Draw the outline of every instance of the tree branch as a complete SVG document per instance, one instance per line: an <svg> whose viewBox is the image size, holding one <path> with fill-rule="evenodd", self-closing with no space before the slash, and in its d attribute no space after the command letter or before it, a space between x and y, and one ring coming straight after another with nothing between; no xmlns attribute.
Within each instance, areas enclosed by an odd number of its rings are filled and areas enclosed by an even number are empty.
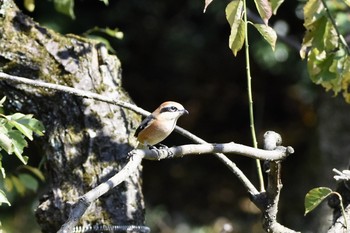
<svg viewBox="0 0 350 233"><path fill-rule="evenodd" d="M101 196L118 185L125 180L132 174L136 171L138 167L141 163L143 158L141 154L134 154L129 162L115 175L106 181L107 182L102 183L85 194L81 197L79 199L70 212L69 218L64 225L63 224L58 233L68 233L73 232L74 227L77 225L80 219L86 211L90 205L92 203L96 200ZM134 226L139 228L143 226ZM130 227L131 226L125 226Z"/></svg>
<svg viewBox="0 0 350 233"><path fill-rule="evenodd" d="M220 144L192 144L174 147L168 148L167 149L137 150L133 153L143 155L144 159L153 160L167 159L168 158L182 157L186 155L198 155L212 153L221 153L232 154L232 153L241 155L252 158L257 159L272 161L282 160L294 152L293 147L285 147L281 146L277 147L273 150L267 150L259 149L232 142L228 143Z"/></svg>
<svg viewBox="0 0 350 233"><path fill-rule="evenodd" d="M78 96L92 99L104 102L126 108L142 115L146 116L150 114L150 112L146 111L139 107L133 104L123 101L113 99L102 95L87 91L81 90L74 88L62 85L44 82L42 81L10 75L2 72L0 72L0 79L16 83L29 85L34 87L41 88L45 88L57 91L59 91Z"/></svg>
<svg viewBox="0 0 350 233"><path fill-rule="evenodd" d="M290 229L277 222L278 207L280 192L283 186L281 180L281 161L269 161L268 180L268 185L266 191L267 192L263 192L256 196L253 196L252 201L259 207L263 214L263 226L266 232L281 233L296 233L296 231ZM264 134L264 147L266 150L273 151L280 147L282 140L280 135L272 131L269 131Z"/></svg>
<svg viewBox="0 0 350 233"><path fill-rule="evenodd" d="M142 158L154 160L175 157L179 157L190 154L216 153L214 155L227 166L239 179L253 197L253 201L260 207L264 214L265 224L266 229L273 230L273 232L295 232L284 227L278 223L276 219L277 213L277 206L279 199L279 194L282 187L280 180L280 165L277 161L282 159L294 152L292 147L284 147L280 146L282 141L280 135L270 131L265 134L265 150L250 147L234 143L218 144L209 144L204 140L177 126L175 130L182 135L202 145L188 145L162 150L134 150L132 153L132 159L121 171L106 182L101 184L81 197L72 210L68 220L60 229L58 233L71 232L74 227L90 205L93 202L99 197L122 182L131 175L141 162ZM0 79L17 83L29 85L39 88L46 88L64 92L82 97L101 101L123 107L145 116L150 114L150 113L130 103L109 98L98 94L69 87L10 75L0 72ZM229 159L223 153L234 153L254 158L270 161L270 171L268 177L268 188L266 193L260 193L240 169ZM140 226L134 226L139 229Z"/></svg>
<svg viewBox="0 0 350 233"><path fill-rule="evenodd" d="M126 102L113 99L105 96L90 92L81 90L74 88L56 84L48 83L41 81L10 75L0 72L0 79L16 83L30 85L39 88L47 88L52 90L59 91L82 97L89 98L100 101L120 106L126 108L142 115L146 116L150 114L150 112L144 110L132 104ZM236 165L236 164L229 159L222 153L216 153L215 156L229 168L231 172L233 172L246 188L251 195L255 195L259 194L258 190L255 187L240 169ZM207 142L186 130L176 125L175 131L195 142L202 144L208 143Z"/></svg>
<svg viewBox="0 0 350 233"><path fill-rule="evenodd" d="M83 195L74 206L66 223L61 228L57 233L62 233L71 232L92 202L96 200L101 196L128 178L137 168L141 163L142 159L157 160L171 158L181 157L192 154L198 155L217 152L234 153L252 158L253 158L271 161L281 160L285 158L290 154L294 152L292 148L279 146L272 150L271 151L259 149L238 144L231 142L232 143L220 144L198 144L186 145L162 149L136 149L129 152L129 156L130 160L124 168L110 179ZM245 184L247 187L249 184Z"/></svg>

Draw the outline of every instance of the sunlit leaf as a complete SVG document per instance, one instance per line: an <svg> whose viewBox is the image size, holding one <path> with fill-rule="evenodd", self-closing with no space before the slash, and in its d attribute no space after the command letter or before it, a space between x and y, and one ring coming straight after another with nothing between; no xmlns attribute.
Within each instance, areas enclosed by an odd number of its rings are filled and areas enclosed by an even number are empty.
<svg viewBox="0 0 350 233"><path fill-rule="evenodd" d="M4 187L6 191L11 192L13 189L14 188L12 180L8 177L4 179Z"/></svg>
<svg viewBox="0 0 350 233"><path fill-rule="evenodd" d="M14 153L13 152L12 141L8 134L6 134L8 133L1 130L5 128L0 125L0 148L4 149L8 154Z"/></svg>
<svg viewBox="0 0 350 233"><path fill-rule="evenodd" d="M308 214L308 213L314 209L326 198L332 193L332 190L326 187L318 187L320 188L315 188L311 190L306 194L305 199L305 203L304 201L305 207L305 211L304 215Z"/></svg>
<svg viewBox="0 0 350 233"><path fill-rule="evenodd" d="M61 13L70 17L70 18L75 19L74 8L74 0L54 0L54 5L56 10Z"/></svg>
<svg viewBox="0 0 350 233"><path fill-rule="evenodd" d="M124 33L117 28L113 29L106 27L108 28L103 29L103 31L108 35L115 38L119 39L123 39L124 35Z"/></svg>
<svg viewBox="0 0 350 233"><path fill-rule="evenodd" d="M205 13L207 8L213 0L205 0L205 4L204 8L203 13Z"/></svg>
<svg viewBox="0 0 350 233"><path fill-rule="evenodd" d="M285 0L271 0L271 6L273 14L276 15L278 9L284 1Z"/></svg>
<svg viewBox="0 0 350 233"><path fill-rule="evenodd" d="M344 1L349 8L350 6L350 0L344 0Z"/></svg>
<svg viewBox="0 0 350 233"><path fill-rule="evenodd" d="M11 206L11 205L7 198L6 197L6 196L3 190L0 189L0 206L2 202L3 203L4 203L10 206Z"/></svg>
<svg viewBox="0 0 350 233"><path fill-rule="evenodd" d="M33 12L35 8L35 0L24 0L24 6L29 12Z"/></svg>
<svg viewBox="0 0 350 233"><path fill-rule="evenodd" d="M271 18L272 14L272 10L271 3L267 0L254 0L256 7L260 16L266 25L268 24L268 20Z"/></svg>
<svg viewBox="0 0 350 233"><path fill-rule="evenodd" d="M325 29L324 47L324 49L328 52L333 52L333 51L338 49L339 47L339 38L335 28L334 27L332 23L328 20Z"/></svg>
<svg viewBox="0 0 350 233"><path fill-rule="evenodd" d="M277 39L277 35L274 29L266 25L262 24L253 24L254 26L268 43L269 43L273 51L274 49L275 51L275 47Z"/></svg>
<svg viewBox="0 0 350 233"><path fill-rule="evenodd" d="M235 23L236 20L242 19L243 15L242 16L243 10L243 1L241 0L233 0L235 1L231 1L227 6L225 10L226 15L226 19L227 19L230 25L230 26Z"/></svg>
<svg viewBox="0 0 350 233"><path fill-rule="evenodd" d="M34 118L33 117L31 114L27 114L29 115L25 115L22 119L21 117L17 122L25 127L40 136L43 136L44 128L43 124L38 120Z"/></svg>
<svg viewBox="0 0 350 233"><path fill-rule="evenodd" d="M350 91L348 87L350 86L350 57L348 56L347 56L343 64L344 64L343 78L342 81L342 89L344 90L343 94L344 98L348 104L349 102L350 104Z"/></svg>
<svg viewBox="0 0 350 233"><path fill-rule="evenodd" d="M231 34L229 40L229 46L235 56L237 55L238 51L240 51L242 48L244 44L245 35L244 22L244 21L240 19L238 22L238 28L231 27ZM236 36L231 36L234 35Z"/></svg>
<svg viewBox="0 0 350 233"><path fill-rule="evenodd" d="M0 101L0 107L3 107L3 104L6 100L6 96L4 96Z"/></svg>
<svg viewBox="0 0 350 233"><path fill-rule="evenodd" d="M16 128L28 138L33 141L33 131L40 136L42 136L43 135L44 127L41 122L33 118L33 115L29 114L25 115L21 113L15 113L15 114L7 116L6 117L9 121L8 123L12 126Z"/></svg>
<svg viewBox="0 0 350 233"><path fill-rule="evenodd" d="M13 149L13 151L23 164L27 164L28 158L29 157L25 156L22 155L24 147L28 146L27 145L27 143L23 136L20 132L16 130L11 130L13 131L9 131L9 135L12 139Z"/></svg>
<svg viewBox="0 0 350 233"><path fill-rule="evenodd" d="M106 6L109 5L109 0L99 0L102 1Z"/></svg>
<svg viewBox="0 0 350 233"><path fill-rule="evenodd" d="M0 172L2 176L3 179L7 178L6 177L5 169L3 168L2 163L2 155L0 152Z"/></svg>
<svg viewBox="0 0 350 233"><path fill-rule="evenodd" d="M300 50L300 55L302 59L304 59L308 50L310 47L314 47L323 50L324 44L324 35L327 22L327 19L324 15L323 17L319 17L317 20L310 22L306 28L307 30L305 35L303 39L302 46Z"/></svg>
<svg viewBox="0 0 350 233"><path fill-rule="evenodd" d="M235 56L236 56L238 51L243 47L245 37L244 22L242 19L243 7L243 1L239 0L240 1L233 1L228 4L225 11L226 11L226 17L231 27L231 31L229 39L229 46Z"/></svg>
<svg viewBox="0 0 350 233"><path fill-rule="evenodd" d="M10 177L13 184L18 193L23 196L25 193L25 187L23 183L21 182L19 178L15 176L12 176Z"/></svg>
<svg viewBox="0 0 350 233"><path fill-rule="evenodd" d="M10 121L9 123L19 130L22 134L28 138L28 139L33 140L33 136L32 135L33 131L24 125L19 123L15 121Z"/></svg>
<svg viewBox="0 0 350 233"><path fill-rule="evenodd" d="M316 21L318 19L324 16L325 15L324 8L324 7L321 1L317 0L308 0L305 5L303 9L304 9L304 25L307 29L309 26L309 25Z"/></svg>

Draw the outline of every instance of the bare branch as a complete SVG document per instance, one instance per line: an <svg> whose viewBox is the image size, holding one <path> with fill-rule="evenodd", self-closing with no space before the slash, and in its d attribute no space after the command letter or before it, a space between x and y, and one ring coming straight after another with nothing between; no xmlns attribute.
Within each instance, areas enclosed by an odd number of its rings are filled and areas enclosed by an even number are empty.
<svg viewBox="0 0 350 233"><path fill-rule="evenodd" d="M68 219L58 232L59 233L68 233L73 232L73 228L77 225L80 219L86 211L89 206L93 202L101 196L128 178L131 174L135 172L141 163L143 157L139 154L135 154L129 162L115 175L105 182L99 185L88 192L81 197L73 207L71 211Z"/></svg>
<svg viewBox="0 0 350 233"><path fill-rule="evenodd" d="M0 79L16 83L30 85L39 88L47 88L52 90L65 92L74 95L82 97L89 98L124 107L142 115L146 116L150 114L150 112L144 110L132 104L126 102L113 99L94 93L56 84L48 83L36 80L10 75L0 72ZM252 195L257 195L259 192L245 175L236 165L236 164L229 159L222 153L215 153L216 157L221 161L233 172ZM176 126L175 131L188 138L195 142L203 144L207 142L186 130L180 127Z"/></svg>
<svg viewBox="0 0 350 233"><path fill-rule="evenodd" d="M256 196L253 196L252 201L261 209L263 216L263 225L264 229L268 232L279 233L295 233L296 231L290 229L277 222L278 207L280 192L283 186L281 180L281 161L269 161L268 180L268 185L266 191L267 192L263 192ZM280 135L272 131L269 131L264 134L264 148L268 150L275 150L280 147L282 140Z"/></svg>
<svg viewBox="0 0 350 233"><path fill-rule="evenodd" d="M228 143L220 144L192 144L180 146L173 147L164 149L140 150L136 150L134 154L140 154L146 159L153 160L157 160L169 158L182 157L186 155L198 155L212 153L221 153L232 154L232 153L241 155L252 158L257 159L272 161L282 160L294 152L292 147L283 147L281 146L277 147L273 150L267 150L259 149L232 142Z"/></svg>
<svg viewBox="0 0 350 233"><path fill-rule="evenodd" d="M52 90L59 91L67 93L78 96L92 99L120 106L128 109L145 116L149 115L150 113L135 105L124 101L117 100L101 95L87 91L85 91L70 87L62 85L44 82L42 81L10 75L6 74L7 73L0 72L0 79L13 82L15 83L24 84L32 86L39 88L46 88Z"/></svg>
<svg viewBox="0 0 350 233"><path fill-rule="evenodd" d="M130 160L124 168L119 172L107 181L99 185L82 196L74 206L66 223L61 228L57 233L62 233L71 232L92 202L93 202L101 196L122 182L134 172L141 163L142 159L156 160L179 157L191 154L195 154L199 155L204 154L219 152L240 154L248 157L271 161L283 159L294 151L289 147L285 147L279 146L272 150L271 151L259 149L231 142L232 143L220 144L196 144L186 145L163 149L154 149L150 150L146 149L144 150L138 149L132 150L129 154ZM245 184L245 186L249 186L249 184Z"/></svg>

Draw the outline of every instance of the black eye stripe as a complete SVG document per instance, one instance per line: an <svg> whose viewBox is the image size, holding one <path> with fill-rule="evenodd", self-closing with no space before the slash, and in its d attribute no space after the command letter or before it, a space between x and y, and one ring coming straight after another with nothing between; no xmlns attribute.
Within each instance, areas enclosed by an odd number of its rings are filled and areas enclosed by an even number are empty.
<svg viewBox="0 0 350 233"><path fill-rule="evenodd" d="M162 113L163 112L174 112L179 111L177 110L179 109L174 106L168 106L170 107L166 107L162 108L160 112Z"/></svg>

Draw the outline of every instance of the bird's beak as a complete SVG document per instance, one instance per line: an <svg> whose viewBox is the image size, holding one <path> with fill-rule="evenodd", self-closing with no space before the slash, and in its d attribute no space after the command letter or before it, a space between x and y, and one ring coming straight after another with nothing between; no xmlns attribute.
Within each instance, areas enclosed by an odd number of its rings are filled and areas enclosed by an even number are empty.
<svg viewBox="0 0 350 233"><path fill-rule="evenodd" d="M183 114L189 114L189 113L185 108L183 111Z"/></svg>

